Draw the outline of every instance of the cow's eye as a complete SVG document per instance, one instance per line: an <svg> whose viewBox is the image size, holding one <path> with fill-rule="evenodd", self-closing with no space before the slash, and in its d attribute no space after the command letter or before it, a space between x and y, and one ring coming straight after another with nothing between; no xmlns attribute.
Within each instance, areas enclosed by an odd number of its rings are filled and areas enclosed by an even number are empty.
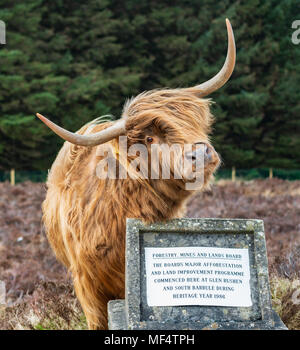
<svg viewBox="0 0 300 350"><path fill-rule="evenodd" d="M154 139L152 137L148 136L146 139L147 143L151 144L152 142L153 144Z"/></svg>

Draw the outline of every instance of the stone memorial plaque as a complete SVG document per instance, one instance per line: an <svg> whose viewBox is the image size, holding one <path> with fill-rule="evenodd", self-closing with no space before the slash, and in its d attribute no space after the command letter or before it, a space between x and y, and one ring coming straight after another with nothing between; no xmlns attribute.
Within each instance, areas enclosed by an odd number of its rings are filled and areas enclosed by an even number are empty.
<svg viewBox="0 0 300 350"><path fill-rule="evenodd" d="M136 219L127 219L126 248L125 300L116 300L108 302L109 329L170 329L287 329L272 309L269 287L268 268L263 221L243 219L175 219L167 222L147 225Z"/></svg>
<svg viewBox="0 0 300 350"><path fill-rule="evenodd" d="M164 306L197 305L248 307L252 305L251 297L249 259L248 249L204 247L194 247L152 248L146 247L145 252L146 266L147 304L150 306Z"/></svg>

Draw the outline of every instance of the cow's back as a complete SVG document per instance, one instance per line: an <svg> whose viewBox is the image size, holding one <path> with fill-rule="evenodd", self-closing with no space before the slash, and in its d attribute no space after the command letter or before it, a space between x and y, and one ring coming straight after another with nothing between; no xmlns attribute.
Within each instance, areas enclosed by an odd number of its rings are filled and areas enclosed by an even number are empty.
<svg viewBox="0 0 300 350"><path fill-rule="evenodd" d="M76 255L77 247L80 242L80 219L83 213L85 202L87 202L95 189L95 186L99 186L99 179L95 179L96 157L96 148L92 147L83 147L74 145L66 141L58 154L49 172L47 180L47 192L46 197L43 203L43 221L49 242L57 257L64 265L70 268L77 259ZM94 126L92 131L96 132L106 127L107 123ZM77 133L84 134L88 131L89 124L81 128Z"/></svg>

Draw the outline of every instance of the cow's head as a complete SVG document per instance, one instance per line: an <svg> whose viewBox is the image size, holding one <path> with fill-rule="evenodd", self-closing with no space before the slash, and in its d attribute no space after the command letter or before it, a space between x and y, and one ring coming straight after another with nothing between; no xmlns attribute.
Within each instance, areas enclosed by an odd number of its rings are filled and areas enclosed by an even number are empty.
<svg viewBox="0 0 300 350"><path fill-rule="evenodd" d="M193 175L182 172L182 179L177 181L178 185L194 181L198 170L194 168L199 158L203 161L204 171L202 168L204 186L219 164L220 160L209 139L210 128L213 121L209 106L211 100L203 98L223 86L230 77L234 69L236 52L233 32L229 20L226 19L228 38L228 48L226 60L221 70L211 79L199 85L190 88L168 89L161 89L145 92L126 102L123 110L122 117L107 128L98 132L86 135L72 133L58 126L39 114L37 115L48 127L65 140L77 145L90 147L100 145L112 140L116 140L120 136L127 136L126 152L132 145L141 144L148 152L147 164L151 167L150 163L153 158L151 151L158 145L172 145L176 144L182 146L172 150L170 167L171 181L174 176L176 165L183 155L192 165L191 171ZM160 176L164 160L159 155L160 169ZM150 179L151 170L149 168L148 175ZM192 147L183 147L188 144Z"/></svg>

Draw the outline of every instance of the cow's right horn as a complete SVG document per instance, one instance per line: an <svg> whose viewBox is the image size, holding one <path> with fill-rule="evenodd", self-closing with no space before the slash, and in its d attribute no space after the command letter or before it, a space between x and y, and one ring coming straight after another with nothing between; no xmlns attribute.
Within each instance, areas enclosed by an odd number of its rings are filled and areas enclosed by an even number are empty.
<svg viewBox="0 0 300 350"><path fill-rule="evenodd" d="M222 87L229 79L233 71L235 66L236 56L236 51L234 35L230 21L226 17L226 21L228 40L228 46L226 59L224 64L220 71L212 78L205 82L190 88L184 88L185 91L190 92L196 94L201 97L204 97L208 95Z"/></svg>
<svg viewBox="0 0 300 350"><path fill-rule="evenodd" d="M59 136L70 143L82 146L94 146L105 143L118 136L124 134L126 130L125 127L125 120L121 119L114 122L113 125L99 132L92 134L87 135L83 135L71 132L55 124L45 117L38 113L37 112L37 117L42 121L53 131Z"/></svg>

